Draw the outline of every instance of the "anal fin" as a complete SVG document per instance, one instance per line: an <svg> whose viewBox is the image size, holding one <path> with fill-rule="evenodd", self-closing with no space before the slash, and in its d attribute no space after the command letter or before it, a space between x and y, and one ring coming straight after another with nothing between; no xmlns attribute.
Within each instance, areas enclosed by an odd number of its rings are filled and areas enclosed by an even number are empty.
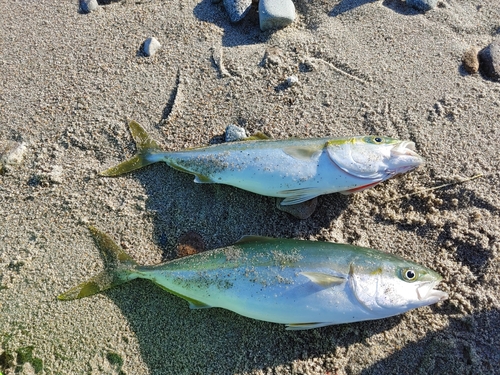
<svg viewBox="0 0 500 375"><path fill-rule="evenodd" d="M206 176L200 174L196 174L195 177L194 182L197 183L214 183L214 181L210 178Z"/></svg>
<svg viewBox="0 0 500 375"><path fill-rule="evenodd" d="M190 309L202 309L211 308L212 306L206 304L196 300L184 298L187 302L188 301Z"/></svg>
<svg viewBox="0 0 500 375"><path fill-rule="evenodd" d="M320 195L322 193L318 189L314 188L301 188L299 189L295 189L279 191L278 193L285 196L284 200L279 204L284 205L293 205L305 202L314 198Z"/></svg>
<svg viewBox="0 0 500 375"><path fill-rule="evenodd" d="M294 323L286 324L286 330L304 330L317 328L322 327L333 324L334 323L328 322L317 322L313 323Z"/></svg>
<svg viewBox="0 0 500 375"><path fill-rule="evenodd" d="M213 307L202 302L195 299L191 298L167 288L162 285L157 283L153 280L152 279L153 282L164 290L174 295L183 299L189 303L189 304L190 309L199 309L210 308Z"/></svg>

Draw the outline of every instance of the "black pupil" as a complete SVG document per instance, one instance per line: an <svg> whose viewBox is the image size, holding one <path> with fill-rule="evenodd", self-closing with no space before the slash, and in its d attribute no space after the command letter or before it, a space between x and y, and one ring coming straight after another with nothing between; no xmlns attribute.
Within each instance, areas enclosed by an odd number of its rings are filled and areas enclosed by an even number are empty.
<svg viewBox="0 0 500 375"><path fill-rule="evenodd" d="M407 278L409 279L413 279L415 277L415 273L411 270L408 270L406 273Z"/></svg>
<svg viewBox="0 0 500 375"><path fill-rule="evenodd" d="M380 143L382 142L382 139L378 137L376 139L375 137L375 142Z"/></svg>

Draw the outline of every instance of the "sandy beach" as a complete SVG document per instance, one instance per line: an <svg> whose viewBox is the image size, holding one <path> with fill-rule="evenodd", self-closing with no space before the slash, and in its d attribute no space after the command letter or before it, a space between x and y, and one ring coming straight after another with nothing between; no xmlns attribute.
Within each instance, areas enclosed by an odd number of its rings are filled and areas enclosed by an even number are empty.
<svg viewBox="0 0 500 375"><path fill-rule="evenodd" d="M98 10L83 15L76 1L0 0L0 153L7 155L0 176L0 370L3 375L26 374L499 374L500 362L500 83L466 71L461 58L470 47L484 48L500 36L500 3L496 0L443 0L429 12L416 11L401 0L296 0L297 20L285 29L261 33L255 8L241 23L232 24L222 4L206 0L146 0L102 1ZM387 319L326 327L305 331L286 331L282 325L249 319L222 309L189 310L188 303L144 280L137 280L92 297L68 302L58 301L56 296L102 270L104 262L86 226L93 225L112 236L138 263L152 265L174 258L179 237L192 230L202 236L207 250L230 245L246 234L347 243L374 248L411 259L439 272L444 278L439 288L449 294L449 300ZM277 209L275 199L223 185L193 183L193 176L158 164L112 179L97 174L135 154L135 145L127 127L132 118L144 126L166 151L221 142L227 125L236 124L251 134L261 132L273 138L381 135L413 141L426 163L416 170L354 195L331 194L319 197L316 212L303 221ZM156 37L163 47L152 58L141 54L141 45L147 37ZM299 82L289 88L285 80L294 74Z"/></svg>

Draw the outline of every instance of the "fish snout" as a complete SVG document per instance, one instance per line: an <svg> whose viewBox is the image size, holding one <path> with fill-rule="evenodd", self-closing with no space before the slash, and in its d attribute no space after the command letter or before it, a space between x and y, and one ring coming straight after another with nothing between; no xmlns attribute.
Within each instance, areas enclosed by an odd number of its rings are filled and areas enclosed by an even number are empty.
<svg viewBox="0 0 500 375"><path fill-rule="evenodd" d="M425 301L429 304L432 304L448 299L448 294L443 291L435 289L438 286L439 282L426 282L417 288L417 296L420 301Z"/></svg>
<svg viewBox="0 0 500 375"><path fill-rule="evenodd" d="M409 171L419 166L424 163L424 159L420 155L416 153L415 149L415 143L411 141L404 141L394 146L391 150L391 154L393 166L396 173L404 173Z"/></svg>
<svg viewBox="0 0 500 375"><path fill-rule="evenodd" d="M402 142L392 148L391 153L396 156L410 156L419 158L423 160L423 159L420 155L416 153L416 147L414 142L410 141L402 141Z"/></svg>

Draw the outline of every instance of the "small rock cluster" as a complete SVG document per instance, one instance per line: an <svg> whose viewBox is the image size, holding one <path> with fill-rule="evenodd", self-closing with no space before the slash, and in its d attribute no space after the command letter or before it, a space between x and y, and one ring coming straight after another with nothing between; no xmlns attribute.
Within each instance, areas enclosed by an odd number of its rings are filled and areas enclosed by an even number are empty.
<svg viewBox="0 0 500 375"><path fill-rule="evenodd" d="M470 75L479 72L486 78L495 81L500 81L500 38L498 38L486 47L480 50L475 47L470 47L464 54L462 58L463 67Z"/></svg>
<svg viewBox="0 0 500 375"><path fill-rule="evenodd" d="M295 19L295 6L291 0L260 0L258 7L260 29L264 31L283 28L291 24ZM223 4L229 15L231 22L237 22L243 19L251 9L252 4L252 0L223 0Z"/></svg>

